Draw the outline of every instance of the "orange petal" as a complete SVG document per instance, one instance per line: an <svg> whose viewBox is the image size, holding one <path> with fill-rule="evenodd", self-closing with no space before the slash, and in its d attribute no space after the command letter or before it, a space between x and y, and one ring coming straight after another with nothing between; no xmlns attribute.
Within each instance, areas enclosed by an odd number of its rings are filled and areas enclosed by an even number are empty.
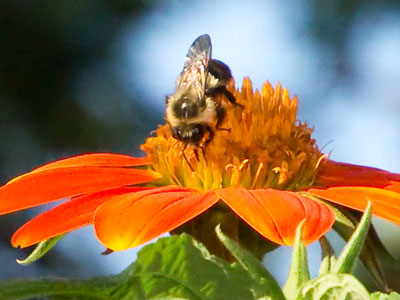
<svg viewBox="0 0 400 300"><path fill-rule="evenodd" d="M94 166L103 167L120 167L139 166L148 164L147 157L139 158L134 157L126 155L105 153L96 153L94 154L88 154L76 156L52 162L39 167L33 170L32 172L40 171L48 169L56 168L73 167Z"/></svg>
<svg viewBox="0 0 400 300"><path fill-rule="evenodd" d="M332 226L334 222L334 214L328 207L323 204L296 193L269 189L247 190L243 188L227 188L216 192L229 207L240 217L263 236L276 243L283 245L292 245L294 241L296 227L304 219L306 219L303 234L303 240L306 245L318 239L328 231Z"/></svg>
<svg viewBox="0 0 400 300"><path fill-rule="evenodd" d="M111 200L104 203L96 212L94 222L95 231L98 238L107 248L118 251L123 250L140 245L162 234L170 231L200 214L216 203L219 199L213 192L203 193L197 192L186 188L172 187L163 187L141 192L115 196Z"/></svg>
<svg viewBox="0 0 400 300"><path fill-rule="evenodd" d="M158 174L150 171L124 167L107 167L85 166L80 167L52 168L34 171L13 179L5 185L0 188L0 215L28 208L64 198L73 196L85 193L96 192L107 189L147 182L159 178Z"/></svg>
<svg viewBox="0 0 400 300"><path fill-rule="evenodd" d="M321 165L318 175L315 182L315 185L324 187L343 186L361 186L380 187L384 187L388 185L392 182L400 182L400 174L392 173L380 169L337 162L330 160L325 160Z"/></svg>
<svg viewBox="0 0 400 300"><path fill-rule="evenodd" d="M400 193L400 182L391 182L388 186L384 187L385 189Z"/></svg>
<svg viewBox="0 0 400 300"><path fill-rule="evenodd" d="M371 201L373 214L381 217L400 225L400 194L393 191L371 187L362 187L356 186L352 187L335 187L324 189L310 189L306 192L332 202L357 210L362 211L366 209L368 201Z"/></svg>
<svg viewBox="0 0 400 300"><path fill-rule="evenodd" d="M146 189L141 187L122 187L76 197L45 212L32 219L17 230L12 237L11 242L14 247L27 247L60 234L62 234L87 225L92 224L95 210L102 204L113 196L140 191Z"/></svg>

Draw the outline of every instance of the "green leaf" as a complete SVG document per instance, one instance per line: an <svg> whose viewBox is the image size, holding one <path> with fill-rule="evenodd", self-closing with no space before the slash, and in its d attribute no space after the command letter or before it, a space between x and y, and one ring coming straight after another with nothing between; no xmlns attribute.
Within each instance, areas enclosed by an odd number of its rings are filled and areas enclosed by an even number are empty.
<svg viewBox="0 0 400 300"><path fill-rule="evenodd" d="M248 300L261 298L268 294L268 285L264 281L256 280L241 266L235 263L231 264L210 254L205 247L186 234L160 239L154 244L144 247L138 255L137 261L128 268L122 275L127 281L131 290L127 295L134 295L138 298L126 298L130 299L145 299L168 296L181 297L191 299L212 299L225 300L238 299ZM136 288L132 294L132 287Z"/></svg>
<svg viewBox="0 0 400 300"><path fill-rule="evenodd" d="M274 278L256 257L246 250L242 248L236 243L226 236L221 230L219 224L216 228L216 232L219 239L236 259L243 268L248 271L250 276L259 281L265 283L267 291L268 291L266 296L272 299L276 300L285 299L282 291L278 284Z"/></svg>
<svg viewBox="0 0 400 300"><path fill-rule="evenodd" d="M372 300L368 292L362 284L353 276L349 274L337 274L327 273L319 277L306 283L301 287L301 291L298 296L297 300Z"/></svg>
<svg viewBox="0 0 400 300"><path fill-rule="evenodd" d="M296 299L298 292L300 286L306 282L310 280L310 275L308 267L307 254L306 249L302 242L302 232L303 226L305 221L303 220L298 226L296 230L295 242L293 248L292 260L288 278L284 288L284 293L287 299Z"/></svg>
<svg viewBox="0 0 400 300"><path fill-rule="evenodd" d="M391 292L390 294L385 294L380 292L376 292L372 294L371 295L371 300L400 300L400 294L399 294L395 292Z"/></svg>
<svg viewBox="0 0 400 300"><path fill-rule="evenodd" d="M320 238L319 242L321 247L322 257L322 261L320 266L319 275L321 275L330 271L335 263L336 263L336 260L334 251L326 237L324 236Z"/></svg>
<svg viewBox="0 0 400 300"><path fill-rule="evenodd" d="M18 264L24 265L28 265L36 261L45 255L60 239L64 237L65 234L62 234L44 241L40 242L28 257L23 260L19 260L19 259L16 260Z"/></svg>
<svg viewBox="0 0 400 300"><path fill-rule="evenodd" d="M270 283L252 274L237 263L230 264L210 254L205 247L186 234L160 239L156 243L145 246L138 254L138 259L124 271L120 275L86 280L53 279L22 281L16 281L0 284L0 299L12 300L37 298L45 296L55 297L59 299L88 299L133 300L154 299L227 300L253 300L268 299Z"/></svg>
<svg viewBox="0 0 400 300"><path fill-rule="evenodd" d="M355 265L355 263L363 247L365 239L367 235L371 221L371 203L368 201L368 205L361 219L359 224L341 253L332 269L332 272L340 274L341 273L351 273Z"/></svg>

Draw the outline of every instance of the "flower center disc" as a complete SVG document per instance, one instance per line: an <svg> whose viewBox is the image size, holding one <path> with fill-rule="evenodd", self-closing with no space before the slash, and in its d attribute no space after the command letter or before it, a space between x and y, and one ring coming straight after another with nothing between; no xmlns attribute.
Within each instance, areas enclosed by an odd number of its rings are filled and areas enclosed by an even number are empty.
<svg viewBox="0 0 400 300"><path fill-rule="evenodd" d="M239 186L247 188L272 188L297 191L302 190L312 185L316 175L320 161L324 157L311 137L313 130L307 124L296 120L297 108L297 97L290 98L288 90L283 88L278 84L275 91L269 82L263 85L261 93L257 90L253 92L251 81L247 78L243 80L242 90L235 90L233 80L227 88L244 107L233 105L221 96L216 97L216 101L221 101L227 112L221 127L229 130L215 130L215 135L212 141L205 147L204 152L200 149L186 148L185 154L190 164L185 160L182 151L184 144L172 137L168 125L161 126L157 129L155 137L148 138L141 148L148 154L150 165L154 170L162 175L163 184L174 184L202 190L218 189L230 186Z"/></svg>

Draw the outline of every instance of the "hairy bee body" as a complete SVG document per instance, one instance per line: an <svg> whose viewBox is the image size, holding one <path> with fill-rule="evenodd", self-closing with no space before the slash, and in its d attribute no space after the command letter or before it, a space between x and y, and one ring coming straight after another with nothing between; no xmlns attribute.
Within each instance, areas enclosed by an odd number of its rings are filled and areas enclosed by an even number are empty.
<svg viewBox="0 0 400 300"><path fill-rule="evenodd" d="M214 137L214 131L222 121L225 114L223 106L215 100L215 95L223 93L231 103L235 103L235 97L225 88L232 77L229 67L217 60L211 59L211 41L209 36L205 34L197 38L190 47L186 57L184 67L176 82L176 91L171 95L167 97L167 101L166 118L171 130L172 136L178 140L182 141L186 146L204 147Z"/></svg>

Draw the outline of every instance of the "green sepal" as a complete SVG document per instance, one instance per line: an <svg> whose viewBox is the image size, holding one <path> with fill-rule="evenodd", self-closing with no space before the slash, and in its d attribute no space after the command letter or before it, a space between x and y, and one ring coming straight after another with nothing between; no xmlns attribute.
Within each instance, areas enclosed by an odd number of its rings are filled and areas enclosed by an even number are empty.
<svg viewBox="0 0 400 300"><path fill-rule="evenodd" d="M321 237L319 241L321 249L322 259L319 272L319 275L330 272L333 266L336 262L336 259L334 251L331 245L324 235L323 237Z"/></svg>
<svg viewBox="0 0 400 300"><path fill-rule="evenodd" d="M49 250L53 248L58 241L63 238L65 234L62 234L57 236L41 242L37 244L35 248L29 256L22 260L17 259L16 261L20 264L25 266L30 264L36 261L45 255Z"/></svg>
<svg viewBox="0 0 400 300"><path fill-rule="evenodd" d="M361 219L359 224L354 232L343 249L336 262L332 268L332 272L338 274L347 273L351 273L355 265L356 261L360 254L364 244L370 226L371 220L371 204L369 201L367 207Z"/></svg>
<svg viewBox="0 0 400 300"><path fill-rule="evenodd" d="M326 273L304 284L301 288L296 300L345 300L371 300L371 297L365 287L351 274L340 274Z"/></svg>
<svg viewBox="0 0 400 300"><path fill-rule="evenodd" d="M220 226L218 225L215 230L218 238L236 259L243 268L248 271L251 276L256 280L263 282L267 285L268 294L266 296L274 300L282 300L286 299L284 296L282 291L275 279L256 257L254 256L248 251L242 248L236 243L223 233Z"/></svg>
<svg viewBox="0 0 400 300"><path fill-rule="evenodd" d="M296 299L300 286L306 282L310 280L310 275L308 265L307 255L306 248L303 244L302 239L302 232L305 220L303 220L296 228L295 242L293 247L292 258L291 264L287 281L283 290L286 297L288 300Z"/></svg>

